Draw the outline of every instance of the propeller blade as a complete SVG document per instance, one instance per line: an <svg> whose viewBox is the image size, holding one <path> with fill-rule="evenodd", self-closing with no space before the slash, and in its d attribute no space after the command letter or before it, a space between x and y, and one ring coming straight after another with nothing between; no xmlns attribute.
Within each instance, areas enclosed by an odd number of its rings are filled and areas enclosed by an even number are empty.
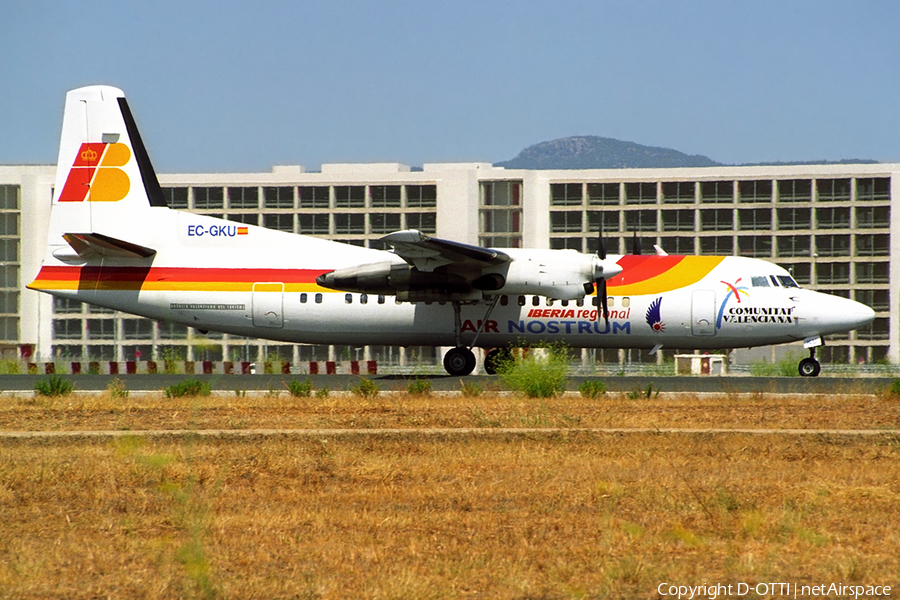
<svg viewBox="0 0 900 600"><path fill-rule="evenodd" d="M601 279L597 281L598 294L601 298L600 302L604 318L607 326L608 326L609 322L608 296L607 289L607 283L605 279ZM599 309L598 314L599 316Z"/></svg>
<svg viewBox="0 0 900 600"><path fill-rule="evenodd" d="M601 216L600 226L598 234L598 251L597 253L600 260L605 260L607 256L607 252L606 247L604 236L604 221L602 211Z"/></svg>
<svg viewBox="0 0 900 600"><path fill-rule="evenodd" d="M637 230L635 229L633 233L632 254L635 255L641 255L641 244L639 239L637 235Z"/></svg>

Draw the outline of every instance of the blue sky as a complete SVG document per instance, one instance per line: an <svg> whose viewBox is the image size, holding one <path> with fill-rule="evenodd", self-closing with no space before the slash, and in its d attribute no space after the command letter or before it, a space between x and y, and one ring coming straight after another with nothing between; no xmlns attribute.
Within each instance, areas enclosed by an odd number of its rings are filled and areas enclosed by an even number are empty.
<svg viewBox="0 0 900 600"><path fill-rule="evenodd" d="M600 135L699 154L727 163L762 161L861 158L900 162L900 2L768 1L743 2L703 1L451 1L169 1L138 2L13 0L3 7L0 34L0 164L55 163L65 92L95 82L123 88L158 172L222 172L267 170L274 164L302 164L312 171L324 162L386 162L502 161L534 143L574 135Z"/></svg>

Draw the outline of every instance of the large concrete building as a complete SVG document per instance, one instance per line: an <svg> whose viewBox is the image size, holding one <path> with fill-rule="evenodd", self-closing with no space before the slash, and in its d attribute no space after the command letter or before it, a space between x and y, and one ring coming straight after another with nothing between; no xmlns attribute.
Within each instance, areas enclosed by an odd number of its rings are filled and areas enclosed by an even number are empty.
<svg viewBox="0 0 900 600"><path fill-rule="evenodd" d="M646 253L655 243L671 254L732 254L765 258L788 268L801 285L864 302L874 308L878 316L870 327L841 336L831 336L818 356L825 362L850 363L900 360L899 261L900 219L900 164L720 167L688 169L510 171L479 163L426 164L420 171L398 164L325 164L319 172L306 172L298 166L274 167L270 173L159 175L171 208L372 247L380 247L379 236L407 227L466 243L498 247L571 248L594 253L601 222L612 252L629 253L635 231ZM434 348L366 347L322 347L284 344L211 333L205 335L180 325L157 322L52 298L24 288L37 272L44 250L55 171L53 166L0 166L0 342L9 350L26 343L43 359L58 357L98 360L129 360L135 357L253 360L273 354L293 361L370 358L388 364L434 363L438 358ZM585 359L608 362L660 360L644 352L598 351L584 354Z"/></svg>

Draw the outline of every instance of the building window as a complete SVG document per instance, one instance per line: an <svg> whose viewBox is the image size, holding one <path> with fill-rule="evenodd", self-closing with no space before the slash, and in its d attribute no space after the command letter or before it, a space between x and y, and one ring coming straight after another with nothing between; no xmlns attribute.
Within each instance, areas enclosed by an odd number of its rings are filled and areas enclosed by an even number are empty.
<svg viewBox="0 0 900 600"><path fill-rule="evenodd" d="M116 358L116 346L111 344L106 344L102 345L87 345L87 359L93 361L114 361Z"/></svg>
<svg viewBox="0 0 900 600"><path fill-rule="evenodd" d="M0 210L19 210L19 185L0 185Z"/></svg>
<svg viewBox="0 0 900 600"><path fill-rule="evenodd" d="M854 267L855 273L855 280L857 284L883 284L889 282L889 263L883 262L876 263L864 262L856 262Z"/></svg>
<svg viewBox="0 0 900 600"><path fill-rule="evenodd" d="M365 186L335 186L335 206L341 208L361 208L365 207Z"/></svg>
<svg viewBox="0 0 900 600"><path fill-rule="evenodd" d="M254 213L241 213L237 214L231 214L227 215L227 219L233 222L237 222L254 226L258 225L259 221L258 219L259 215Z"/></svg>
<svg viewBox="0 0 900 600"><path fill-rule="evenodd" d="M152 335L152 326L153 322L147 319L122 319L121 323L123 339L128 340L149 339Z"/></svg>
<svg viewBox="0 0 900 600"><path fill-rule="evenodd" d="M807 202L811 201L812 184L811 180L778 180L778 199L782 202Z"/></svg>
<svg viewBox="0 0 900 600"><path fill-rule="evenodd" d="M615 210L609 211L587 211L587 222L588 232L598 233L602 230L604 232L619 232L619 211Z"/></svg>
<svg viewBox="0 0 900 600"><path fill-rule="evenodd" d="M751 209L738 209L738 228L741 230L771 230L772 220L772 213L770 209L766 208Z"/></svg>
<svg viewBox="0 0 900 600"><path fill-rule="evenodd" d="M398 184L394 186L370 186L371 207L395 207L399 208L401 205L401 188Z"/></svg>
<svg viewBox="0 0 900 600"><path fill-rule="evenodd" d="M846 229L850 228L850 207L842 207L840 208L816 208L816 224L819 229Z"/></svg>
<svg viewBox="0 0 900 600"><path fill-rule="evenodd" d="M661 212L662 222L662 231L694 231L695 227L695 211L692 209L683 209L679 210L664 210Z"/></svg>
<svg viewBox="0 0 900 600"><path fill-rule="evenodd" d="M742 181L738 182L738 187L739 201L743 203L766 202L771 202L773 194L773 184L771 180L752 180L750 181Z"/></svg>
<svg viewBox="0 0 900 600"><path fill-rule="evenodd" d="M620 201L620 183L589 183L587 186L588 204L593 205L619 205Z"/></svg>
<svg viewBox="0 0 900 600"><path fill-rule="evenodd" d="M506 247L516 248L521 246L521 199L522 181L497 181L495 182L482 182L480 188L481 209L479 212L481 237L479 243L484 246L501 248Z"/></svg>
<svg viewBox="0 0 900 600"><path fill-rule="evenodd" d="M91 340L115 340L115 319L88 319L86 322L87 334L87 338Z"/></svg>
<svg viewBox="0 0 900 600"><path fill-rule="evenodd" d="M779 230L790 230L811 229L811 209L807 208L780 208L776 211Z"/></svg>
<svg viewBox="0 0 900 600"><path fill-rule="evenodd" d="M294 208L294 188L284 186L280 187L264 187L264 198L265 208L281 208L290 209Z"/></svg>
<svg viewBox="0 0 900 600"><path fill-rule="evenodd" d="M694 241L693 237L674 236L676 237L664 237L660 239L660 247L669 254L682 255L691 255L695 254Z"/></svg>
<svg viewBox="0 0 900 600"><path fill-rule="evenodd" d="M657 201L657 185L654 181L649 183L625 183L625 200L626 204L655 204ZM690 200L693 201L693 195Z"/></svg>
<svg viewBox="0 0 900 600"><path fill-rule="evenodd" d="M862 340L885 340L889 338L889 319L885 317L881 317L879 318L875 318L871 324L861 327L856 330L856 338Z"/></svg>
<svg viewBox="0 0 900 600"><path fill-rule="evenodd" d="M83 305L82 302L67 298L53 297L53 310L54 314L68 314L81 313Z"/></svg>
<svg viewBox="0 0 900 600"><path fill-rule="evenodd" d="M771 236L738 236L738 248L740 256L763 257L772 257L772 240Z"/></svg>
<svg viewBox="0 0 900 600"><path fill-rule="evenodd" d="M259 205L259 191L257 187L227 187L229 208L256 209Z"/></svg>
<svg viewBox="0 0 900 600"><path fill-rule="evenodd" d="M555 250L566 249L572 249L581 252L582 250L583 238L579 237L572 237L568 238L550 238L550 248Z"/></svg>
<svg viewBox="0 0 900 600"><path fill-rule="evenodd" d="M839 256L844 257L848 257L850 253L850 235L815 235L816 252L818 256L829 257Z"/></svg>
<svg viewBox="0 0 900 600"><path fill-rule="evenodd" d="M787 270L798 284L807 285L811 283L811 265L808 263L794 263L792 264L785 264L779 265Z"/></svg>
<svg viewBox="0 0 900 600"><path fill-rule="evenodd" d="M365 234L365 214L353 214L339 213L334 215L335 231L336 234Z"/></svg>
<svg viewBox="0 0 900 600"><path fill-rule="evenodd" d="M888 228L890 225L890 206L858 206L856 209L856 227L862 229L867 229Z"/></svg>
<svg viewBox="0 0 900 600"><path fill-rule="evenodd" d="M870 307L876 311L887 311L890 309L889 298L889 290L856 289L854 293L854 299Z"/></svg>
<svg viewBox="0 0 900 600"><path fill-rule="evenodd" d="M700 211L701 231L721 231L733 229L733 219L734 211L730 209L703 209Z"/></svg>
<svg viewBox="0 0 900 600"><path fill-rule="evenodd" d="M193 201L193 208L199 210L220 209L224 208L224 199L223 188L219 187L192 187Z"/></svg>
<svg viewBox="0 0 900 600"><path fill-rule="evenodd" d="M188 188L184 187L178 187L174 188L162 188L164 198L168 207L172 209L188 209Z"/></svg>
<svg viewBox="0 0 900 600"><path fill-rule="evenodd" d="M816 276L817 284L825 285L846 284L850 283L850 264L845 262L835 263L820 262L816 264Z"/></svg>
<svg viewBox="0 0 900 600"><path fill-rule="evenodd" d="M695 199L696 184L693 182L663 182L662 189L663 202L668 203L694 203Z"/></svg>
<svg viewBox="0 0 900 600"><path fill-rule="evenodd" d="M326 209L330 207L330 196L329 187L325 186L303 186L298 189L299 199L299 205L301 209L306 209L310 208L317 209Z"/></svg>
<svg viewBox="0 0 900 600"><path fill-rule="evenodd" d="M729 203L733 202L734 184L732 181L707 181L701 183L701 202L708 203Z"/></svg>
<svg viewBox="0 0 900 600"><path fill-rule="evenodd" d="M624 212L625 220L625 230L630 233L635 231L642 232L656 232L658 228L657 223L657 210L632 210Z"/></svg>
<svg viewBox="0 0 900 600"><path fill-rule="evenodd" d="M436 185L406 185L407 205L409 207L425 208L436 207Z"/></svg>
<svg viewBox="0 0 900 600"><path fill-rule="evenodd" d="M406 216L407 229L414 229L424 233L432 234L436 233L436 215L433 213L407 213Z"/></svg>
<svg viewBox="0 0 900 600"><path fill-rule="evenodd" d="M370 231L374 234L384 234L401 230L401 215L398 213L390 213L386 214L369 214L370 224Z"/></svg>
<svg viewBox="0 0 900 600"><path fill-rule="evenodd" d="M59 319L53 321L53 339L82 339L82 323L81 319Z"/></svg>
<svg viewBox="0 0 900 600"><path fill-rule="evenodd" d="M806 235L790 235L786 236L777 236L777 249L779 257L806 257L811 256L811 243L810 236Z"/></svg>
<svg viewBox="0 0 900 600"><path fill-rule="evenodd" d="M816 181L817 201L849 201L851 197L851 179L824 179Z"/></svg>
<svg viewBox="0 0 900 600"><path fill-rule="evenodd" d="M294 228L294 214L265 214L263 217L263 225L267 228L288 232L293 232Z"/></svg>
<svg viewBox="0 0 900 600"><path fill-rule="evenodd" d="M170 340L183 340L187 339L188 330L187 326L171 322L158 322L158 335L159 339Z"/></svg>
<svg viewBox="0 0 900 600"><path fill-rule="evenodd" d="M890 200L890 178L857 178L857 199L861 201Z"/></svg>
<svg viewBox="0 0 900 600"><path fill-rule="evenodd" d="M858 256L890 256L889 234L859 234L854 237L856 237L856 252Z"/></svg>
<svg viewBox="0 0 900 600"><path fill-rule="evenodd" d="M580 206L583 201L582 195L583 187L581 183L556 183L550 185L551 205L556 206Z"/></svg>
<svg viewBox="0 0 900 600"><path fill-rule="evenodd" d="M734 249L732 236L716 236L714 237L703 237L699 238L700 244L700 254L705 255L714 255L723 256L732 255Z"/></svg>
<svg viewBox="0 0 900 600"><path fill-rule="evenodd" d="M326 213L298 214L299 233L304 234L311 234L326 235L330 233L329 228L329 215Z"/></svg>
<svg viewBox="0 0 900 600"><path fill-rule="evenodd" d="M551 232L555 233L566 232L582 232L583 222L581 211L551 211L550 218Z"/></svg>

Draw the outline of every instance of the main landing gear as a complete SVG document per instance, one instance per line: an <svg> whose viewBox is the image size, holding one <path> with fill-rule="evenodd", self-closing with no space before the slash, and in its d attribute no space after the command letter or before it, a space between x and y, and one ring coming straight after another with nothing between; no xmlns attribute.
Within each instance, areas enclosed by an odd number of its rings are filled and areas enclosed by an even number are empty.
<svg viewBox="0 0 900 600"><path fill-rule="evenodd" d="M810 357L801 360L799 364L799 374L804 377L815 377L819 375L822 367L815 357L815 347L809 348L810 353Z"/></svg>
<svg viewBox="0 0 900 600"><path fill-rule="evenodd" d="M476 359L472 350L480 334L483 330L500 297L498 294L492 300L486 312L470 345L463 345L461 341L461 302L453 302L454 314L454 324L456 347L448 351L443 358L443 364L446 371L452 376L466 376L472 373L476 365Z"/></svg>

